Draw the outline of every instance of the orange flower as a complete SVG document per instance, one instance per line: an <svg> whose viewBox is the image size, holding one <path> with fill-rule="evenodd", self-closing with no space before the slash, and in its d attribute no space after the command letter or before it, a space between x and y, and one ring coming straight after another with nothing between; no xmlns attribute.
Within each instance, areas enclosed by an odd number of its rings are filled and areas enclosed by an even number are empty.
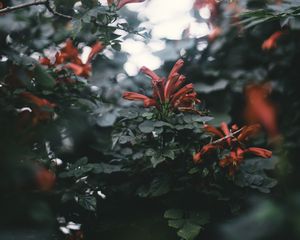
<svg viewBox="0 0 300 240"><path fill-rule="evenodd" d="M146 107L155 106L156 104L155 100L148 97L144 95L138 93L132 92L126 92L124 93L123 94L123 98L127 99L128 100L133 100L142 101L144 102L144 106Z"/></svg>
<svg viewBox="0 0 300 240"><path fill-rule="evenodd" d="M170 73L167 79L161 78L155 73L146 67L142 67L141 71L152 79L152 83L153 93L152 98L137 93L127 92L123 93L123 98L129 100L133 100L144 101L144 106L146 107L155 106L159 111L167 109L167 113L175 110L184 111L196 111L195 106L196 103L200 103L200 100L195 96L197 95L194 89L193 84L188 84L182 87L181 86L185 80L184 76L179 74L178 72L182 67L184 63L183 59L179 59L175 64Z"/></svg>
<svg viewBox="0 0 300 240"><path fill-rule="evenodd" d="M86 63L83 63L79 55L79 52L77 48L75 48L71 39L68 39L65 45L60 51L56 53L55 58L55 63L51 65L51 61L47 58L45 57L40 59L39 62L44 65L47 65L48 67L63 64L65 64L65 68L69 69L73 71L75 75L84 77L88 77L91 75L92 67L90 62L97 53L103 50L105 46L100 42L99 41L94 44L91 48L91 51L88 56L87 61Z"/></svg>
<svg viewBox="0 0 300 240"><path fill-rule="evenodd" d="M249 147L251 148L247 148L245 151L264 158L270 158L272 156L272 152L268 150L261 148L253 147Z"/></svg>
<svg viewBox="0 0 300 240"><path fill-rule="evenodd" d="M40 190L45 191L50 191L53 187L55 183L56 178L55 174L51 171L44 168L39 168L36 174L36 182Z"/></svg>
<svg viewBox="0 0 300 240"><path fill-rule="evenodd" d="M268 99L268 95L269 95L271 91L271 87L269 84L265 84L259 85L253 84L247 86L245 90L246 105L244 115L246 120L251 124L255 123L259 123L263 125L268 132L269 136L274 137L278 136L279 133L277 125L277 118L276 109L273 103Z"/></svg>
<svg viewBox="0 0 300 240"><path fill-rule="evenodd" d="M277 41L283 34L283 32L281 31L277 31L274 33L267 39L263 42L262 47L263 50L269 50L273 49L277 47Z"/></svg>
<svg viewBox="0 0 300 240"><path fill-rule="evenodd" d="M243 156L244 151L239 147L237 149L233 149L229 154L219 161L219 166L223 168L228 167L230 177L231 176L233 176L237 170L242 161L244 157Z"/></svg>
<svg viewBox="0 0 300 240"><path fill-rule="evenodd" d="M79 55L78 49L74 47L73 43L71 39L68 39L65 44L65 45L61 50L61 51L56 54L56 64L60 64L64 63L68 61L76 63L80 63L81 61L78 55Z"/></svg>
<svg viewBox="0 0 300 240"><path fill-rule="evenodd" d="M20 96L34 105L31 107L31 111L27 110L21 112L20 115L20 119L18 123L19 126L22 126L30 121L31 125L34 126L41 122L46 121L52 118L53 114L52 110L56 105L43 98L40 98L28 92L24 92L20 94Z"/></svg>
<svg viewBox="0 0 300 240"><path fill-rule="evenodd" d="M39 107L41 107L54 108L55 106L56 105L52 103L45 99L41 98L38 97L29 92L23 92L19 95L27 100L32 103Z"/></svg>
<svg viewBox="0 0 300 240"><path fill-rule="evenodd" d="M206 154L217 148L217 145L210 144L206 144L208 145L203 146L201 150L197 153L194 154L193 159L194 163L201 163L203 159L204 154Z"/></svg>
<svg viewBox="0 0 300 240"><path fill-rule="evenodd" d="M251 153L257 156L264 158L271 158L272 152L268 150L261 148L254 147L246 148L245 146L245 142L249 137L254 135L259 131L260 127L258 124L243 127L239 129L236 125L233 125L230 130L228 126L224 121L221 125L220 130L212 126L208 125L204 125L204 130L218 137L217 140L202 147L202 149L193 156L194 163L201 163L205 157L205 154L209 154L212 150L216 150L218 149L221 154L225 154L219 161L219 166L223 168L228 168L229 174L231 177L237 171L244 158L246 153ZM229 155L225 152L229 150Z"/></svg>

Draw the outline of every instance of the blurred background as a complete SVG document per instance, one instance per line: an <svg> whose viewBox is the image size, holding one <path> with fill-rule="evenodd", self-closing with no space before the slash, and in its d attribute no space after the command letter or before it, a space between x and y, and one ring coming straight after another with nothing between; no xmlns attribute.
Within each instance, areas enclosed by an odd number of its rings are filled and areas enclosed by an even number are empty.
<svg viewBox="0 0 300 240"><path fill-rule="evenodd" d="M107 10L108 2L104 0L99 1L103 9L94 7L97 1L56 0L51 3L59 12L70 15L80 12L82 6L93 9L84 13L78 21L58 18L54 18L44 6L35 6L0 16L0 192L0 240L17 239L132 239L162 240L175 239L228 239L233 240L286 239L300 239L300 218L299 163L298 156L300 128L299 68L300 56L300 0L294 0L162 0L148 0L129 4L119 9L117 18L105 26L94 30L91 23L96 16L109 16L113 19L115 15ZM187 78L187 83L193 83L202 103L201 108L214 117L211 124L218 126L224 121L241 127L248 124L260 123L264 133L255 143L273 150L273 161L255 162L253 167L262 171L242 184L249 188L240 195L233 189L229 200L217 190L202 202L196 202L192 191L182 197L184 206L189 206L189 199L195 205L211 210L210 223L195 229L182 230L190 233L196 231L196 235L181 235L168 226L168 217L164 216L165 207L177 201L177 195L172 192L165 198L155 192L151 198L151 191L161 191L161 185L152 187L142 201L132 189L140 179L131 173L124 173L119 164L120 156L112 150L113 137L123 111L127 111L138 104L122 99L123 91L132 91L151 95L151 84L140 71L141 67L146 66L161 76L167 76L175 62L181 58L185 61L182 71ZM80 51L82 60L86 62L96 40L105 42L107 38L112 41L93 59L91 75L88 79L78 78L82 86L69 88L64 86L54 91L47 89L37 89L28 75L31 59L37 61L43 56L52 54L63 46L64 41L71 37ZM26 107L17 97L20 90L29 89L59 106L53 121L27 129L18 120L19 112ZM0 0L0 8L19 4L26 1ZM85 166L73 176L69 171ZM95 171L89 164L101 163Z"/></svg>

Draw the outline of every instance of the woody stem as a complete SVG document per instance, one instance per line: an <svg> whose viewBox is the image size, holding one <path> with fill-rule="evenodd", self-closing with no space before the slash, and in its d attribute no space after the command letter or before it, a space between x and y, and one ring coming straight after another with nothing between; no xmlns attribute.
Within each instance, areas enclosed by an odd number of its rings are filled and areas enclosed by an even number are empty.
<svg viewBox="0 0 300 240"><path fill-rule="evenodd" d="M56 12L50 5L50 0L34 0L34 1L17 5L15 6L9 6L5 8L1 9L0 10L0 14L3 14L15 11L21 9L33 6L42 5L44 5L47 9L49 11L54 15L61 17L67 18L68 19L72 19L72 17L67 15Z"/></svg>
<svg viewBox="0 0 300 240"><path fill-rule="evenodd" d="M241 132L245 127L242 127L242 128L234 132L230 133L230 134L225 136L225 137L219 139L212 142L211 144L214 144L212 145L220 143L229 138L233 137L237 134Z"/></svg>

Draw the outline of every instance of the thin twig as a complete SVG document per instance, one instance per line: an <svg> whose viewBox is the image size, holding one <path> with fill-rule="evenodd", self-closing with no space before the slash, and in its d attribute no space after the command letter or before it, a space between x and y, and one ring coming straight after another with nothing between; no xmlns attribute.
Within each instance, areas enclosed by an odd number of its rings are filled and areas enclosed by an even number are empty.
<svg viewBox="0 0 300 240"><path fill-rule="evenodd" d="M9 6L5 8L1 9L0 10L0 14L3 14L15 11L21 9L27 8L32 6L43 5L47 8L47 10L53 14L54 15L65 18L70 19L72 19L72 17L67 15L56 12L50 5L50 1L48 0L34 0L33 2L25 3L14 6Z"/></svg>
<svg viewBox="0 0 300 240"><path fill-rule="evenodd" d="M224 137L210 143L211 144L213 145L216 144L220 143L229 138L233 137L237 134L241 132L245 127L242 127L242 128L234 132L229 134L230 135L227 135Z"/></svg>
<svg viewBox="0 0 300 240"><path fill-rule="evenodd" d="M52 8L51 8L49 0L46 0L45 6L48 10L50 12L54 15L68 19L72 19L72 17L68 15L67 15L57 12Z"/></svg>
<svg viewBox="0 0 300 240"><path fill-rule="evenodd" d="M11 6L9 6L5 8L1 9L0 10L0 14L5 13L11 12L19 9L25 8L36 5L45 5L47 1L48 0L42 0L38 1L35 1L28 3L21 4L19 5L9 7Z"/></svg>

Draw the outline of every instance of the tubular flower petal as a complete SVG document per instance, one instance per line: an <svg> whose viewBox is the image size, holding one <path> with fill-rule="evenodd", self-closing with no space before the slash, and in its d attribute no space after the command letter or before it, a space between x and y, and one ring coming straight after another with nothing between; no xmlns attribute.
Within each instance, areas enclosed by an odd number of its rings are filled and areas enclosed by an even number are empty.
<svg viewBox="0 0 300 240"><path fill-rule="evenodd" d="M202 162L202 157L203 159L204 155L216 149L217 147L216 145L208 144L204 146L203 146L201 150L195 154L194 153L193 159L194 163L198 163Z"/></svg>
<svg viewBox="0 0 300 240"><path fill-rule="evenodd" d="M272 152L266 149L255 147L251 147L247 149L246 148L246 152L249 152L258 156L265 158L270 158L272 156Z"/></svg>
<svg viewBox="0 0 300 240"><path fill-rule="evenodd" d="M178 74L178 71L183 67L184 63L185 62L181 59L177 60L177 61L173 67L170 73L168 79L169 77L169 79L173 77L174 74Z"/></svg>
<svg viewBox="0 0 300 240"><path fill-rule="evenodd" d="M57 68L58 72L65 68L69 69L73 71L75 75L84 77L88 77L90 76L92 71L92 67L90 63L94 56L101 51L102 51L105 46L100 42L96 42L92 47L91 45L91 51L88 56L87 61L86 63L83 63L79 54L79 52L77 48L75 48L71 39L68 39L66 42L64 47L59 51L55 54L55 62L51 63L50 59L46 58L40 58L39 62L43 65L47 65L49 67L55 67L59 65L63 65L62 67L60 66Z"/></svg>
<svg viewBox="0 0 300 240"><path fill-rule="evenodd" d="M56 105L52 103L45 99L41 98L38 97L29 92L24 92L20 94L20 96L29 102L33 104L30 111L27 110L23 111L19 114L20 118L18 122L18 126L20 127L25 126L30 122L32 126L34 126L41 122L46 121L52 118L53 114L52 110Z"/></svg>
<svg viewBox="0 0 300 240"><path fill-rule="evenodd" d="M269 158L272 156L272 152L266 149L254 147L245 148L245 140L250 136L254 135L260 130L260 126L257 124L243 127L239 129L235 124L229 129L226 123L223 122L220 127L222 131L212 126L208 125L204 125L204 130L215 135L218 139L204 146L198 153L194 155L193 161L196 163L204 160L205 156L205 153L208 153L215 149L218 150L218 154L223 154L222 158L218 162L220 167L224 168L226 167L230 176L233 176L236 172L244 159L246 153L251 153L258 156L265 158Z"/></svg>
<svg viewBox="0 0 300 240"><path fill-rule="evenodd" d="M148 97L144 95L138 93L132 92L124 92L123 94L123 98L129 100L133 100L142 101L144 102L144 106L146 107L155 106L156 104L155 100Z"/></svg>
<svg viewBox="0 0 300 240"><path fill-rule="evenodd" d="M185 76L181 75L180 75L176 83L175 84L175 89L176 89L181 86L181 84L185 82L186 78Z"/></svg>
<svg viewBox="0 0 300 240"><path fill-rule="evenodd" d="M148 68L144 66L143 66L140 71L147 75L154 81L158 81L160 78L158 75Z"/></svg>
<svg viewBox="0 0 300 240"><path fill-rule="evenodd" d="M34 95L29 92L24 92L20 94L21 96L21 97L25 98L25 99L39 107L43 107L54 108L55 106L56 105L52 103L45 99L41 98L38 97Z"/></svg>
<svg viewBox="0 0 300 240"><path fill-rule="evenodd" d="M217 136L222 138L223 136L224 138L224 134L216 128L210 125L205 124L204 126L204 130L208 132L215 134L213 135L217 135Z"/></svg>
<svg viewBox="0 0 300 240"><path fill-rule="evenodd" d="M238 141L242 142L248 138L250 136L254 135L259 132L260 128L260 125L258 124L253 124L255 125L251 125L244 128L243 129L239 135L238 137Z"/></svg>
<svg viewBox="0 0 300 240"><path fill-rule="evenodd" d="M92 48L90 54L89 54L87 62L89 63L95 55L104 49L105 47L101 42L97 41L91 48Z"/></svg>
<svg viewBox="0 0 300 240"><path fill-rule="evenodd" d="M200 152L196 153L193 155L193 161L196 165L196 163L200 163L202 160L201 161L202 156Z"/></svg>
<svg viewBox="0 0 300 240"><path fill-rule="evenodd" d="M262 47L263 50L269 50L273 49L277 47L277 41L283 34L283 32L281 31L277 31L274 33L267 39L263 42Z"/></svg>
<svg viewBox="0 0 300 240"><path fill-rule="evenodd" d="M175 85L179 77L179 74L177 73L175 73L171 76L173 77L170 77L165 86L164 93L166 99L169 99L171 94L175 91Z"/></svg>
<svg viewBox="0 0 300 240"><path fill-rule="evenodd" d="M91 65L87 63L88 64L80 64L70 63L66 65L66 68L71 69L74 73L75 75L85 77L89 77L91 75L91 71L92 69Z"/></svg>
<svg viewBox="0 0 300 240"><path fill-rule="evenodd" d="M200 99L197 99L197 95L194 89L193 84L188 84L180 88L181 84L185 81L185 77L177 72L181 69L184 63L182 59L179 59L175 64L166 80L160 77L155 73L146 67L142 67L141 71L152 79L152 83L153 93L152 99L156 103L151 105L154 106L159 110L167 108L167 114L175 110L196 112L199 113L195 108L195 104L200 103ZM124 98L130 100L138 100L136 99L132 99Z"/></svg>
<svg viewBox="0 0 300 240"><path fill-rule="evenodd" d="M78 57L79 53L77 48L75 48L71 39L69 39L66 41L65 48L64 46L58 54L57 52L56 59L56 64L60 64L65 62L68 61L74 62L78 63L78 61L82 62L81 61Z"/></svg>
<svg viewBox="0 0 300 240"><path fill-rule="evenodd" d="M225 135L226 136L230 135L230 131L227 124L224 122L222 122L221 125L221 129ZM226 139L226 140L229 146L231 143L231 138L230 137Z"/></svg>
<svg viewBox="0 0 300 240"><path fill-rule="evenodd" d="M176 93L171 96L171 103L174 104L176 103L176 100L180 99L182 97L186 94L194 91L194 88L192 83L191 83L189 84L188 84L180 89Z"/></svg>

